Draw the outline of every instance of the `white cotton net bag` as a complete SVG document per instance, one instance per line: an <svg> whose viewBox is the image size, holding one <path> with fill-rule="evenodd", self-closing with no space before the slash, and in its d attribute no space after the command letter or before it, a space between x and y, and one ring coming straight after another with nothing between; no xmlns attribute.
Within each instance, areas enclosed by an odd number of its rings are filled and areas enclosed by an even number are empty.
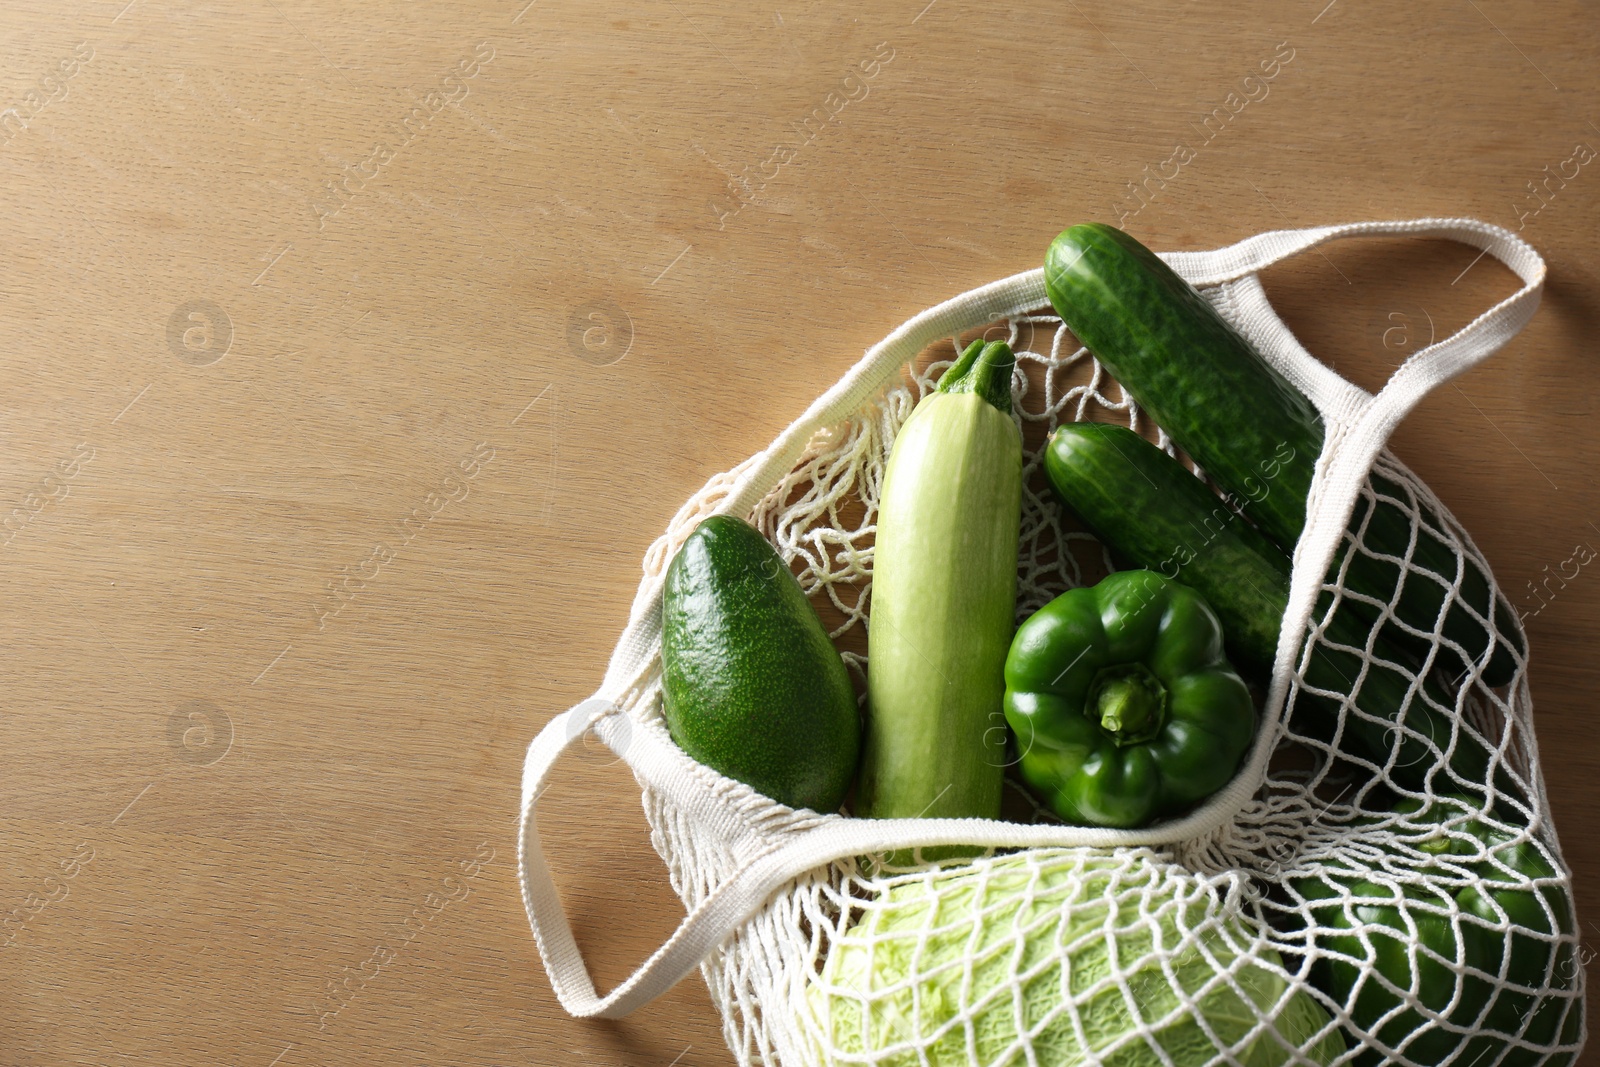
<svg viewBox="0 0 1600 1067"><path fill-rule="evenodd" d="M1067 589L1094 583L1112 566L1108 555L1047 493L1039 469L1044 436L1063 421L1121 421L1174 449L1049 310L1040 270L1001 280L923 312L892 333L764 451L708 481L650 549L631 617L596 696L554 719L528 748L519 859L525 905L555 993L574 1016L621 1017L700 967L738 1064L895 1066L1116 1064L1449 1064L1461 1067L1573 1062L1586 1036L1576 917L1538 763L1521 633L1472 540L1427 488L1383 448L1396 423L1431 389L1491 355L1532 316L1544 281L1543 260L1509 231L1470 220L1428 219L1269 232L1217 251L1163 255L1321 412L1326 430L1256 741L1230 785L1181 818L1134 831L1061 825L1014 788L1007 820L868 820L789 809L692 760L669 740L660 711L661 586L668 561L701 519L721 512L750 519L790 562L859 681L869 619L872 531L885 462L897 431L967 338L1007 339L1018 356L1012 399L1026 441L1017 620ZM1327 240L1364 235L1451 237L1502 259L1525 286L1453 335L1415 354L1372 396L1307 354L1270 307L1256 272ZM591 730L635 771L654 843L689 914L671 938L626 981L602 998L589 978L540 850L535 811L544 780L563 750ZM1439 628L1410 634L1420 662L1399 664L1327 636L1328 621L1348 598L1393 624L1395 606L1343 585L1351 554L1364 552L1445 589L1445 612L1462 603L1512 651L1505 682L1492 688ZM1383 757L1352 743L1363 688L1385 671L1405 678L1409 708L1428 707L1440 729L1417 730L1418 710L1387 726L1394 743ZM1362 520L1378 507L1400 510L1413 533L1404 557L1368 545ZM1306 667L1320 646L1359 666L1337 690L1311 684ZM968 844L977 858L886 867L888 852ZM1498 611L1463 592L1485 579Z"/></svg>

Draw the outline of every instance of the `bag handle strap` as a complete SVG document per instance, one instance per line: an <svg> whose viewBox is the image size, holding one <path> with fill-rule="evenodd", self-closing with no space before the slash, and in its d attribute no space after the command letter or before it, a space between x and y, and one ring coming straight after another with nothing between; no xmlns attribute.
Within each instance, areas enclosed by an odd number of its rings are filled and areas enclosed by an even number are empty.
<svg viewBox="0 0 1600 1067"><path fill-rule="evenodd" d="M559 1001L574 1015L594 1014L591 1005L597 1000L595 989L574 938L542 850L535 815L536 805L547 784L547 779L559 757L609 709L609 701L587 701L550 720L529 746L524 762L518 847L518 870L522 896L538 949Z"/></svg>
<svg viewBox="0 0 1600 1067"><path fill-rule="evenodd" d="M1523 328L1538 307L1546 274L1546 264L1533 248L1509 230L1473 219L1453 218L1366 222L1264 232L1215 251L1164 253L1160 257L1196 287L1235 283L1245 309L1242 326L1257 339L1265 332L1272 343L1261 346L1264 355L1315 401L1330 421L1350 422L1374 399L1365 391L1343 379L1304 349L1271 308L1256 274L1265 268L1329 242L1354 237L1416 236L1450 239L1480 249L1480 257L1491 254L1519 276L1524 285L1455 333L1412 354L1392 376L1380 394L1381 425L1389 431L1432 389L1480 363Z"/></svg>
<svg viewBox="0 0 1600 1067"><path fill-rule="evenodd" d="M536 819L537 804L561 755L591 729L653 786L675 795L674 800L699 799L696 810L705 810L707 797L681 779L682 768L672 763L693 764L680 750L675 762L647 732L630 729L631 720L609 699L594 697L553 718L529 746L524 766L518 864L523 901L539 951L559 1002L575 1017L619 1018L661 995L694 970L722 941L760 907L770 893L802 871L833 858L791 860L781 855L784 850L767 843L765 853L752 856L687 915L673 934L631 976L602 998L598 993L578 947L542 850ZM747 833L747 844L759 840Z"/></svg>
<svg viewBox="0 0 1600 1067"><path fill-rule="evenodd" d="M807 868L780 861L759 866L764 853L779 851L757 824L741 819L737 794L767 810L772 804L749 789L704 769L656 731L639 726L611 700L597 695L554 717L531 742L524 761L518 847L519 883L532 932L559 1002L575 1017L619 1018L664 993L689 973L738 926L758 909L772 891ZM558 759L591 730L634 770L641 782L714 824L711 830L730 847L740 868L691 911L671 937L626 980L604 997L599 996L577 945L543 852L537 824L537 807ZM813 867L835 857L808 862Z"/></svg>
<svg viewBox="0 0 1600 1067"><path fill-rule="evenodd" d="M1533 274L1543 275L1544 263L1533 248L1510 231L1495 225L1468 218L1429 217L1420 219L1361 222L1262 232L1220 249L1160 253L1160 257L1196 287L1215 285L1244 277L1327 242L1348 237L1377 236L1405 236L1438 237L1466 243L1496 256L1527 282Z"/></svg>
<svg viewBox="0 0 1600 1067"><path fill-rule="evenodd" d="M1212 829L1249 799L1270 754L1263 729L1248 764L1223 791L1184 819L1148 832L1026 825L976 819L867 820L815 815L802 826L760 826L742 818L725 780L701 767L658 732L639 726L611 700L598 695L553 718L530 744L524 766L518 859L523 902L553 989L564 1008L575 1017L621 1018L673 987L760 909L773 892L808 871L843 857L956 842L982 847L1159 845ZM720 823L713 830L733 849L737 868L693 908L670 937L627 979L603 997L598 994L575 940L540 845L536 806L559 757L591 729L632 768L641 782L701 818ZM1331 239L1368 235L1422 235L1459 239L1501 259L1522 277L1525 286L1453 335L1414 354L1375 398L1333 374L1347 389L1337 410L1324 410L1330 425L1308 534L1297 547L1290 606L1282 640L1268 708L1281 708L1306 615L1367 471L1395 424L1429 390L1483 360L1519 330L1536 308L1546 268L1536 252L1508 231L1472 220L1425 219L1408 222L1366 223L1264 233L1215 252L1171 252L1161 257L1195 285L1253 284L1259 299L1247 296L1266 315L1280 345L1298 349L1300 377L1319 363L1301 348L1268 305L1253 272ZM1042 270L1034 270L973 291L915 317L868 353L861 363L779 438L718 510L730 510L762 490L761 471L792 460L811 431L833 418L840 403L857 407L891 370L935 338L1044 304ZM602 693L638 677L658 629L659 585L636 609L611 665Z"/></svg>

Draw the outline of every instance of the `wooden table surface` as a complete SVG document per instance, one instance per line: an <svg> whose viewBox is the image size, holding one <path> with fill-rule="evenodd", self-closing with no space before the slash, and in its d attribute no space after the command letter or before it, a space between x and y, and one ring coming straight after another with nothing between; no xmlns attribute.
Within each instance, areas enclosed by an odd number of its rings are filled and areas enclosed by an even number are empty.
<svg viewBox="0 0 1600 1067"><path fill-rule="evenodd" d="M1157 249L1211 248L1264 229L1366 219L1467 215L1521 231L1551 268L1542 310L1498 357L1426 400L1394 443L1477 537L1511 599L1529 612L1538 738L1588 943L1600 947L1600 750L1592 705L1600 680L1600 573L1548 581L1600 538L1596 463L1600 45L1587 4L1471 0L1405 6L1356 1L985 6L958 0L750 6L679 0L612 6L560 0L353 4L319 0L28 0L0 9L0 169L6 220L0 267L0 616L7 638L0 829L0 1065L201 1064L723 1065L732 1060L698 979L621 1022L573 1021L552 998L516 892L514 827L522 751L545 721L592 691L626 615L644 550L703 480L759 449L890 328L953 293L1037 265L1051 236L1076 220L1117 221ZM1444 241L1340 244L1269 272L1267 290L1309 348L1370 387L1400 359L1516 289L1510 272ZM547 803L549 837L578 937L603 988L624 977L680 918L625 769L591 747L569 763Z"/></svg>

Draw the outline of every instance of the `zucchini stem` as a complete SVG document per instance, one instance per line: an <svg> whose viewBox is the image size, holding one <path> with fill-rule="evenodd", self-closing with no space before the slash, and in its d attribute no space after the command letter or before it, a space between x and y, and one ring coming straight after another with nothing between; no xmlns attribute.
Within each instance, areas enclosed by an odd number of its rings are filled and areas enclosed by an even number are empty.
<svg viewBox="0 0 1600 1067"><path fill-rule="evenodd" d="M981 338L974 341L959 355L957 359L943 374L938 386L938 391L947 393L962 391L957 387L969 376L973 366L986 344Z"/></svg>
<svg viewBox="0 0 1600 1067"><path fill-rule="evenodd" d="M1016 361L1014 354L1004 341L985 342L980 339L972 342L941 379L937 390L942 393L974 393L1006 415L1012 414L1011 391L1011 380Z"/></svg>

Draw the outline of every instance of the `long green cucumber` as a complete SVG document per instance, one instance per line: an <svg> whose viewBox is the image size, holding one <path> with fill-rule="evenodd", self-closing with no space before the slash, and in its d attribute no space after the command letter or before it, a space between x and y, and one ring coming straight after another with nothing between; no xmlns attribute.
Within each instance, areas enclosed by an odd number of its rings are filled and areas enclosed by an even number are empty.
<svg viewBox="0 0 1600 1067"><path fill-rule="evenodd" d="M1022 479L1022 438L1010 414L1010 384L1015 358L1006 344L975 342L945 374L937 392L923 399L899 431L885 471L877 521L869 620L867 722L855 814L871 817L998 817L1005 760L1003 719L1004 665L1014 626Z"/></svg>
<svg viewBox="0 0 1600 1067"><path fill-rule="evenodd" d="M1051 302L1066 324L1158 424L1239 502L1241 508L1283 551L1291 553L1304 527L1306 500L1326 432L1320 414L1208 301L1140 242L1104 223L1071 227L1056 238L1046 256L1045 279ZM1346 573L1346 587L1384 603L1399 597L1389 637L1416 645L1437 630L1466 653L1461 668L1482 665L1480 678L1492 687L1508 683L1525 648L1510 609L1493 595L1486 574L1468 560L1458 598L1439 623L1448 587L1369 554L1353 552ZM1398 506L1380 500L1368 522L1364 543L1370 551L1404 560L1411 542L1411 520ZM1414 562L1454 582L1458 556L1450 546L1424 529L1410 555ZM1379 496L1405 500L1403 489L1376 473L1370 481ZM1496 643L1482 620L1493 618L1502 641ZM1425 511L1422 517L1435 527L1443 526L1438 516ZM1364 518L1364 503L1351 521L1354 530Z"/></svg>
<svg viewBox="0 0 1600 1067"><path fill-rule="evenodd" d="M1047 476L1058 496L1120 557L1189 585L1207 599L1223 623L1230 651L1240 661L1271 672L1290 586L1291 560L1173 459L1126 427L1089 423L1063 424L1051 437L1044 456ZM1438 753L1451 753L1450 768L1468 785L1485 782L1488 751L1463 733L1451 752L1451 719L1419 699L1408 699L1410 679L1400 670L1372 661L1361 678L1362 656L1318 643L1313 647L1303 676L1310 687L1336 693L1355 691L1355 706L1371 718L1350 715L1346 726L1379 765L1390 763L1391 780L1407 788L1420 788L1438 762ZM1324 632L1333 643L1365 649L1370 629L1340 605ZM1372 650L1380 659L1412 667L1409 657L1377 636ZM1429 695L1447 708L1453 702L1434 682L1424 680ZM1296 723L1326 737L1332 722L1308 723L1302 718ZM1337 706L1321 700L1310 703L1322 717ZM1324 594L1317 613L1326 612L1330 594Z"/></svg>

